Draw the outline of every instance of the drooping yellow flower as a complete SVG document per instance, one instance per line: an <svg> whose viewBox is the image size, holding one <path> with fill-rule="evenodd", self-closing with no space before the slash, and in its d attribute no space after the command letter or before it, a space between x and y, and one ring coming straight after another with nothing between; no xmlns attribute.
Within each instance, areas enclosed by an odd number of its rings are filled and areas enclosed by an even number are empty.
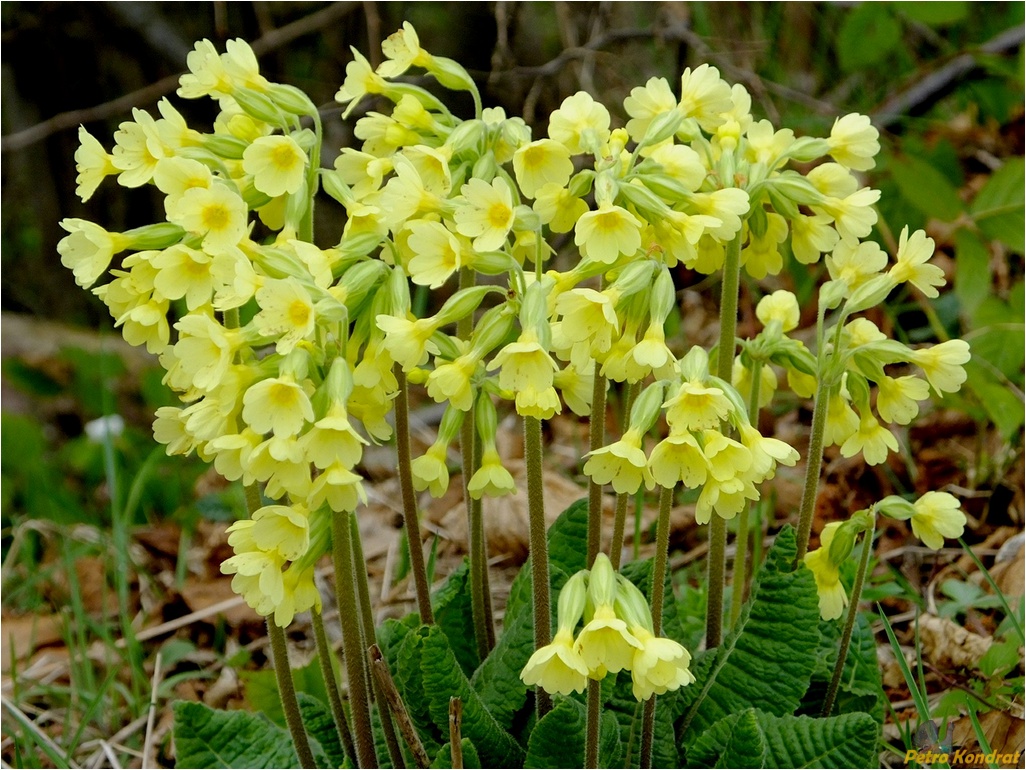
<svg viewBox="0 0 1026 770"><path fill-rule="evenodd" d="M597 484L611 484L617 493L635 493L643 482L651 489L652 482L648 467L648 460L641 446L643 437L640 431L630 427L620 440L589 453L583 471Z"/></svg>
<svg viewBox="0 0 1026 770"><path fill-rule="evenodd" d="M449 477L447 465L447 444L437 442L429 448L425 454L414 459L411 464L411 468L414 486L417 491L429 490L432 497L438 498L445 494L449 481Z"/></svg>
<svg viewBox="0 0 1026 770"><path fill-rule="evenodd" d="M832 251L835 247L840 237L836 230L831 226L831 218L823 215L807 216L801 214L790 220L791 226L791 243L792 251L797 261L803 264L812 264L818 262L822 254Z"/></svg>
<svg viewBox="0 0 1026 770"><path fill-rule="evenodd" d="M937 550L943 547L945 538L956 539L962 536L966 522L966 516L962 511L958 499L948 493L931 491L926 493L913 504L913 513L911 517L912 532L928 547Z"/></svg>
<svg viewBox="0 0 1026 770"><path fill-rule="evenodd" d="M533 416L545 415L542 419L547 419L560 409L559 400L553 385L553 377L558 368L547 351L542 347L534 331L526 328L517 340L504 346L488 365L489 370L500 369L499 376L500 387L515 393L518 413Z"/></svg>
<svg viewBox="0 0 1026 770"><path fill-rule="evenodd" d="M909 375L895 378L885 376L877 382L878 392L876 407L881 418L886 421L903 425L907 425L917 416L919 408L917 402L925 400L929 397L929 387L928 383L914 376Z"/></svg>
<svg viewBox="0 0 1026 770"><path fill-rule="evenodd" d="M863 188L843 198L827 198L820 204L810 206L815 213L824 213L832 217L836 228L842 239L852 241L868 236L877 221L877 213L873 207L880 198L880 191L869 188Z"/></svg>
<svg viewBox="0 0 1026 770"><path fill-rule="evenodd" d="M460 189L466 204L458 207L454 215L457 232L469 238L473 238L473 247L480 252L498 250L506 241L515 219L512 194L508 184L500 177L496 177L490 184L478 178L472 178Z"/></svg>
<svg viewBox="0 0 1026 770"><path fill-rule="evenodd" d="M591 618L578 635L575 647L586 665L589 677L599 681L608 673L614 674L622 670L631 668L636 651L644 649L641 643L630 633L624 620L617 616L612 604L600 604L594 608Z"/></svg>
<svg viewBox="0 0 1026 770"><path fill-rule="evenodd" d="M263 551L277 550L284 558L291 561L297 559L306 553L310 543L310 535L309 512L302 506L269 505L262 507L253 513L251 517L253 524L250 534L256 547Z"/></svg>
<svg viewBox="0 0 1026 770"><path fill-rule="evenodd" d="M933 257L935 243L932 238L927 238L923 230L916 230L910 237L907 225L902 231L899 241L896 264L889 271L894 280L900 283L907 282L913 284L927 297L934 298L940 296L937 287L945 285L944 272L939 266L927 263Z"/></svg>
<svg viewBox="0 0 1026 770"><path fill-rule="evenodd" d="M891 431L879 423L868 410L861 416L858 427L841 446L841 454L845 457L852 457L861 451L868 465L877 465L885 462L889 451L898 451L899 447L897 440Z"/></svg>
<svg viewBox="0 0 1026 770"><path fill-rule="evenodd" d="M661 486L672 489L680 482L690 488L696 488L705 483L708 476L708 461L694 436L690 432L682 431L673 433L655 446L649 458L648 468L654 481Z"/></svg>
<svg viewBox="0 0 1026 770"><path fill-rule="evenodd" d="M289 136L275 135L258 138L247 147L243 153L242 165L245 172L253 177L253 184L256 189L272 198L298 192L303 185L308 161L308 157L301 147Z"/></svg>
<svg viewBox="0 0 1026 770"><path fill-rule="evenodd" d="M879 132L872 125L869 116L853 113L840 117L835 121L827 141L830 147L830 153L837 162L855 171L866 171L874 167L876 154L881 150L878 140Z"/></svg>
<svg viewBox="0 0 1026 770"><path fill-rule="evenodd" d="M237 336L221 325L209 313L197 312L186 315L175 324L179 337L173 348L174 363L167 367L174 377L183 377L190 385L204 392L210 392L217 388L226 377L237 348Z"/></svg>
<svg viewBox="0 0 1026 770"><path fill-rule="evenodd" d="M517 488L511 474L502 463L501 457L493 446L485 449L482 454L481 465L471 478L468 487L470 495L473 499L480 499L484 496L499 497L515 493Z"/></svg>
<svg viewBox="0 0 1026 770"><path fill-rule="evenodd" d="M214 290L214 281L212 273L212 258L209 254L182 244L176 244L153 256L151 264L158 271L154 278L154 287L163 297L173 300L185 298L187 307L191 311L196 310L210 303Z"/></svg>
<svg viewBox="0 0 1026 770"><path fill-rule="evenodd" d="M874 241L858 242L847 240L840 240L831 254L825 260L831 279L845 284L848 288L848 295L883 270L887 263L887 255Z"/></svg>
<svg viewBox="0 0 1026 770"><path fill-rule="evenodd" d="M797 328L800 318L800 311L797 300L794 294L785 290L778 290L762 298L756 308L756 314L758 318L764 325L769 325L773 320L781 324L781 330L785 333Z"/></svg>
<svg viewBox="0 0 1026 770"><path fill-rule="evenodd" d="M707 64L702 64L693 70L686 67L681 78L681 87L680 110L687 117L694 117L704 130L711 133L724 121L723 114L731 110L733 105L731 87L721 79L718 69Z"/></svg>
<svg viewBox="0 0 1026 770"><path fill-rule="evenodd" d="M631 665L632 681L633 685L632 690L634 697L640 701L686 686L696 681L694 674L690 671L691 655L684 647L677 642L664 637L657 637L641 626L631 628L632 634L642 646L641 650L636 650Z"/></svg>
<svg viewBox="0 0 1026 770"><path fill-rule="evenodd" d="M156 121L151 115L143 110L133 108L134 121L127 121L120 124L119 129L114 135L115 145L113 149L111 162L119 170L118 183L124 187L135 188L148 183L152 178L159 160L169 154L160 136Z"/></svg>
<svg viewBox="0 0 1026 770"><path fill-rule="evenodd" d="M299 440L306 457L318 468L324 469L335 463L339 463L348 468L354 468L360 460L367 440L360 436L350 422L344 404L333 402L326 415L315 423Z"/></svg>
<svg viewBox="0 0 1026 770"><path fill-rule="evenodd" d="M474 390L472 384L472 378L478 369L479 359L473 352L468 352L449 362L436 361L436 367L428 376L426 384L428 395L438 403L448 402L461 411L469 411L473 405Z"/></svg>
<svg viewBox="0 0 1026 770"><path fill-rule="evenodd" d="M395 362L399 363L406 372L426 362L428 353L437 354L438 350L430 341L430 337L437 331L438 323L434 318L412 320L382 314L377 316L375 320L378 327L385 335L382 345Z"/></svg>
<svg viewBox="0 0 1026 770"><path fill-rule="evenodd" d="M731 240L742 228L742 216L747 214L750 208L748 193L740 188L724 188L708 193L694 193L689 202L695 213L705 215L719 220L719 225L709 225L707 229L715 239L724 242Z"/></svg>
<svg viewBox="0 0 1026 770"><path fill-rule="evenodd" d="M759 163L774 168L781 164L783 157L795 140L793 131L789 129L776 130L769 120L761 120L751 124L747 130L747 143L745 155L750 162Z"/></svg>
<svg viewBox="0 0 1026 770"><path fill-rule="evenodd" d="M585 255L598 261L612 265L621 255L634 256L641 246L641 221L627 210L621 207L607 204L594 211L587 212L578 219L575 230L575 243Z"/></svg>
<svg viewBox="0 0 1026 770"><path fill-rule="evenodd" d="M314 480L307 497L310 506L315 508L325 504L335 512L350 512L355 510L360 503L366 503L367 499L362 477L340 461L336 461L327 466Z"/></svg>
<svg viewBox="0 0 1026 770"><path fill-rule="evenodd" d="M634 87L623 103L625 112L631 117L626 126L631 139L640 143L645 136L652 122L657 117L677 108L677 100L665 78L651 77L644 86Z"/></svg>
<svg viewBox="0 0 1026 770"><path fill-rule="evenodd" d="M415 284L438 288L463 265L461 246L457 238L440 223L432 221L419 220L411 222L408 226L410 233L407 243L415 255L408 264L411 278Z"/></svg>
<svg viewBox="0 0 1026 770"><path fill-rule="evenodd" d="M841 445L859 429L859 416L851 406L846 392L837 391L829 396L827 407L827 416L824 434L825 445Z"/></svg>
<svg viewBox="0 0 1026 770"><path fill-rule="evenodd" d="M187 65L189 73L182 75L179 81L180 85L177 92L181 98L192 99L208 96L219 98L230 95L234 85L217 50L209 40L204 39L196 43L193 50L187 55Z"/></svg>
<svg viewBox="0 0 1026 770"><path fill-rule="evenodd" d="M58 224L70 234L62 238L57 247L63 265L73 271L77 285L87 289L102 275L109 265L114 255L129 247L130 240L122 234L109 232L98 225L81 219L68 218L63 220Z"/></svg>
<svg viewBox="0 0 1026 770"><path fill-rule="evenodd" d="M967 377L964 366L970 359L970 349L967 341L955 339L947 341L925 348L914 350L911 355L912 362L921 368L930 384L938 394L957 392Z"/></svg>
<svg viewBox="0 0 1026 770"><path fill-rule="evenodd" d="M387 60L379 65L377 73L385 78L394 78L405 73L412 66L427 68L433 57L421 47L418 34L413 26L408 21L404 21L402 27L382 41L381 48Z"/></svg>
<svg viewBox="0 0 1026 770"><path fill-rule="evenodd" d="M292 564L283 572L283 593L281 601L277 603L274 612L274 623L283 628L289 625L297 613L313 609L320 613L322 602L320 592L315 583L313 566L304 566L300 564Z"/></svg>
<svg viewBox="0 0 1026 770"><path fill-rule="evenodd" d="M665 402L667 422L673 432L709 429L717 427L722 420L726 419L731 410L731 403L723 391L715 387L707 387L697 382L685 381L673 396Z"/></svg>
<svg viewBox="0 0 1026 770"><path fill-rule="evenodd" d="M193 188L186 191L179 200L173 212L169 212L169 220L191 233L203 236L203 250L218 253L237 246L248 231L248 209L242 198L226 186L214 184L209 188Z"/></svg>
<svg viewBox="0 0 1026 770"><path fill-rule="evenodd" d="M572 630L559 629L551 643L535 651L520 674L522 681L529 686L539 686L551 694L569 695L573 692L582 692L587 688L588 668L575 646Z"/></svg>
<svg viewBox="0 0 1026 770"><path fill-rule="evenodd" d="M537 190L533 207L543 224L547 224L554 233L564 233L572 231L580 217L588 212L588 204L580 198L573 195L570 191L555 183L548 183L543 185Z"/></svg>
<svg viewBox="0 0 1026 770"><path fill-rule="evenodd" d="M384 78L376 73L364 56L355 49L351 47L354 59L346 66L346 76L343 84L335 96L335 100L343 104L349 103L343 114L343 118L347 118L362 97L368 94L381 94L389 87Z"/></svg>
<svg viewBox="0 0 1026 770"><path fill-rule="evenodd" d="M748 472L748 477L754 484L774 477L777 464L794 466L800 458L798 451L784 441L764 436L757 430L749 425L741 425L741 442L751 452L752 462Z"/></svg>
<svg viewBox="0 0 1026 770"><path fill-rule="evenodd" d="M824 620L833 620L839 618L848 603L848 598L840 577L839 566L830 559L830 545L838 528L842 526L842 522L831 522L825 526L820 536L820 548L807 553L804 558L805 565L812 571L818 591L820 616Z"/></svg>
<svg viewBox="0 0 1026 770"><path fill-rule="evenodd" d="M600 355L610 348L613 336L618 330L619 322L615 310L615 304L617 297L615 290L607 289L601 292L588 288L576 288L558 295L555 304L555 311L562 316L561 331L565 339L570 343L587 343L588 351L591 356Z"/></svg>
<svg viewBox="0 0 1026 770"><path fill-rule="evenodd" d="M98 140L90 134L84 127L80 125L78 134L80 145L74 156L77 171L76 184L76 193L84 203L90 199L105 177L120 173L118 169L113 163L113 156L107 153Z"/></svg>
<svg viewBox="0 0 1026 770"><path fill-rule="evenodd" d="M526 197L535 198L538 191L547 184L553 184L560 188L564 187L575 169L570 157L570 151L562 144L551 139L542 139L525 145L517 150L513 156L514 173L521 190Z"/></svg>

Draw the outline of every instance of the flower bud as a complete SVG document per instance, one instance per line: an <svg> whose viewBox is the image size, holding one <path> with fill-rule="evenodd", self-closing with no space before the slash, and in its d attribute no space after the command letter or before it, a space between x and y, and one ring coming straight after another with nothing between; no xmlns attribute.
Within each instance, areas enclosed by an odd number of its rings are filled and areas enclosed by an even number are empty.
<svg viewBox="0 0 1026 770"><path fill-rule="evenodd" d="M432 56L426 65L426 69L443 86L451 90L476 91L476 86L466 69L454 60L444 57Z"/></svg>
<svg viewBox="0 0 1026 770"><path fill-rule="evenodd" d="M786 153L789 157L799 162L810 162L826 155L830 150L830 146L827 140L813 137L803 137L794 141Z"/></svg>
<svg viewBox="0 0 1026 770"><path fill-rule="evenodd" d="M342 356L334 358L325 381L325 390L331 400L337 403L344 404L352 392L354 384L349 364Z"/></svg>
<svg viewBox="0 0 1026 770"><path fill-rule="evenodd" d="M514 209L515 216L513 230L539 230L541 226L541 221L539 216L531 207L524 205L519 205Z"/></svg>
<svg viewBox="0 0 1026 770"><path fill-rule="evenodd" d="M485 136L487 128L482 121L474 120L469 120L461 123L454 128L447 139L447 143L453 150L454 155L472 152L476 153Z"/></svg>
<svg viewBox="0 0 1026 770"><path fill-rule="evenodd" d="M501 288L493 286L475 286L459 290L443 304L436 317L439 325L451 323L463 318L474 312L488 294L493 293L504 293Z"/></svg>
<svg viewBox="0 0 1026 770"><path fill-rule="evenodd" d="M651 428L660 415L665 397L665 386L663 382L655 382L645 388L635 400L630 413L629 428L644 434Z"/></svg>
<svg viewBox="0 0 1026 770"><path fill-rule="evenodd" d="M652 217L662 217L670 208L653 192L640 182L636 182L620 185L618 189L622 196L644 213Z"/></svg>
<svg viewBox="0 0 1026 770"><path fill-rule="evenodd" d="M884 273L872 277L853 291L844 308L845 315L856 313L875 307L885 300L890 293L897 285L897 281L888 273Z"/></svg>
<svg viewBox="0 0 1026 770"><path fill-rule="evenodd" d="M895 495L891 495L878 502L875 507L879 513L893 519L905 521L911 518L915 512L914 505L905 499Z"/></svg>
<svg viewBox="0 0 1026 770"><path fill-rule="evenodd" d="M767 187L771 186L780 194L799 205L817 205L823 202L824 196L809 180L797 173L785 172L766 182Z"/></svg>
<svg viewBox="0 0 1026 770"><path fill-rule="evenodd" d="M355 264L345 271L338 282L340 287L344 290L345 303L352 315L373 288L383 280L388 269L386 265L378 260L367 260Z"/></svg>
<svg viewBox="0 0 1026 770"><path fill-rule="evenodd" d="M833 309L840 305L848 291L848 286L845 282L837 280L834 280L824 283L820 290L819 297L819 303L822 309L827 310Z"/></svg>
<svg viewBox="0 0 1026 770"><path fill-rule="evenodd" d="M497 428L497 412L490 395L481 391L477 397L474 408L475 427L480 438L485 445L495 444Z"/></svg>
<svg viewBox="0 0 1026 770"><path fill-rule="evenodd" d="M439 426L437 443L443 442L447 445L455 440L459 434L460 429L464 418L464 413L450 404L446 409L444 413Z"/></svg>
<svg viewBox="0 0 1026 770"><path fill-rule="evenodd" d="M678 109L673 109L652 119L645 134L639 142L640 147L657 144L673 136L681 127L685 119L683 114Z"/></svg>
<svg viewBox="0 0 1026 770"><path fill-rule="evenodd" d="M557 625L560 630L572 632L583 615L588 593L589 572L584 569L574 574L564 585L559 594L557 605Z"/></svg>
<svg viewBox="0 0 1026 770"><path fill-rule="evenodd" d="M853 525L851 519L841 525L836 531L832 540L829 545L828 554L830 561L835 565L841 565L850 555L854 547L856 535L860 530L857 525Z"/></svg>
<svg viewBox="0 0 1026 770"><path fill-rule="evenodd" d="M626 265L619 273L611 286L622 298L628 297L645 290L651 286L653 273L657 268L657 264L653 261L645 259L638 261L634 261Z"/></svg>
<svg viewBox="0 0 1026 770"><path fill-rule="evenodd" d="M157 250L169 247L180 242L185 235L185 231L177 225L166 222L161 222L132 229L121 234L126 240L126 248L138 250Z"/></svg>
<svg viewBox="0 0 1026 770"><path fill-rule="evenodd" d="M621 574L617 574L617 592L615 602L615 608L617 616L624 620L629 629L640 627L653 633L653 625L650 606L642 592L629 580Z"/></svg>
<svg viewBox="0 0 1026 770"><path fill-rule="evenodd" d="M471 340L471 347L477 356L482 358L505 341L511 330L516 316L514 306L509 302L491 309L486 312L475 327Z"/></svg>
<svg viewBox="0 0 1026 770"><path fill-rule="evenodd" d="M283 116L280 110L270 98L266 95L247 88L240 88L233 91L232 95L245 113L258 120L276 126L280 126L284 124Z"/></svg>
<svg viewBox="0 0 1026 770"><path fill-rule="evenodd" d="M693 346L685 356L680 360L680 367L682 376L686 380L694 382L704 382L709 376L709 363L708 354L704 349L699 346Z"/></svg>
<svg viewBox="0 0 1026 770"><path fill-rule="evenodd" d="M307 94L301 90L291 85L275 83L270 83L267 89L267 94L276 105L287 112L297 115L313 115L317 113L317 109Z"/></svg>
<svg viewBox="0 0 1026 770"><path fill-rule="evenodd" d="M250 142L234 137L221 134L213 134L209 135L202 135L202 147L220 158L235 160L241 160L243 156L244 151L250 146Z"/></svg>
<svg viewBox="0 0 1026 770"><path fill-rule="evenodd" d="M494 156L490 153L484 153L474 164L471 176L482 180L489 183L496 176L498 169Z"/></svg>
<svg viewBox="0 0 1026 770"><path fill-rule="evenodd" d="M588 597L593 607L613 604L616 596L616 574L608 557L600 551L596 556L591 569L588 583Z"/></svg>
<svg viewBox="0 0 1026 770"><path fill-rule="evenodd" d="M667 268L662 267L657 273L650 295L650 316L652 323L663 324L676 303L676 294L671 274Z"/></svg>
<svg viewBox="0 0 1026 770"><path fill-rule="evenodd" d="M596 204L600 207L604 205L612 205L616 197L619 187L618 183L613 175L610 172L606 171L597 174L594 181L594 187Z"/></svg>
<svg viewBox="0 0 1026 770"><path fill-rule="evenodd" d="M383 303L385 307L381 310L382 314L391 315L399 317L406 317L410 312L411 303L409 285L406 274L401 267L395 266L391 271L383 287L386 299Z"/></svg>

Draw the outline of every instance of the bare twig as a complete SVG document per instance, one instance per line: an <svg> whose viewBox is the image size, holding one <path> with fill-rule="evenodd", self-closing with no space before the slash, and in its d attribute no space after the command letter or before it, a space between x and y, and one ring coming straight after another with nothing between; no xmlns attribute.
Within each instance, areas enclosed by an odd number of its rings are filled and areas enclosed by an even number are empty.
<svg viewBox="0 0 1026 770"><path fill-rule="evenodd" d="M102 754L106 757L111 767L115 770L121 770L121 765L111 745L106 740L101 740L100 745L102 750Z"/></svg>
<svg viewBox="0 0 1026 770"><path fill-rule="evenodd" d="M34 739L55 764L66 764L70 769L79 767L74 761L21 710L12 702L5 697L0 696L0 704L23 728L31 733Z"/></svg>
<svg viewBox="0 0 1026 770"><path fill-rule="evenodd" d="M455 770L459 770L463 768L463 759L461 729L463 705L459 697L454 696L450 698L449 713L449 726L451 753L451 765Z"/></svg>
<svg viewBox="0 0 1026 770"><path fill-rule="evenodd" d="M381 44L383 40L381 26L381 18L377 7L377 3L372 0L364 0L363 5L368 41L368 57L372 67L376 68L382 62L382 55Z"/></svg>
<svg viewBox="0 0 1026 770"><path fill-rule="evenodd" d="M392 678L386 662L383 658L379 647L375 644L369 647L368 654L373 674L380 687L389 710L394 718L398 728L409 748L418 767L423 768L429 767L431 762L411 720L409 714Z"/></svg>
<svg viewBox="0 0 1026 770"><path fill-rule="evenodd" d="M158 691L162 676L162 653L158 651L155 658L154 669L151 690L151 698L149 704L144 742L142 768L156 767L156 761L153 755L154 745L154 732Z"/></svg>

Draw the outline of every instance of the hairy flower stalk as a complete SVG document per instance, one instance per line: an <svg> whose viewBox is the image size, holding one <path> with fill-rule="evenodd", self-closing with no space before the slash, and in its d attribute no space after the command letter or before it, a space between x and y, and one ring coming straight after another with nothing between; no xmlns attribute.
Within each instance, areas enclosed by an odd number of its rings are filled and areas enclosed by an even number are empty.
<svg viewBox="0 0 1026 770"><path fill-rule="evenodd" d="M616 494L614 513L614 523L610 558L614 568L618 570L621 566L624 538L625 537L627 508L630 496L627 492ZM640 389L640 382L627 384L623 405L624 425L626 426L631 409Z"/></svg>
<svg viewBox="0 0 1026 770"><path fill-rule="evenodd" d="M540 420L533 417L524 417L525 453L530 539L530 553L532 565L532 587L534 611L534 629L535 649L540 650L551 642L549 567L544 508L544 495L542 473L542 441ZM552 708L551 697L541 686L536 691L536 709L540 719Z"/></svg>
<svg viewBox="0 0 1026 770"><path fill-rule="evenodd" d="M316 611L311 614L319 665L324 682L334 723L341 743L350 762L355 762L356 752L349 721L343 706L338 684L332 663L333 653L325 632L323 620L321 613Z"/></svg>
<svg viewBox="0 0 1026 770"><path fill-rule="evenodd" d="M656 539L656 548L652 571L651 594L651 605L653 632L656 637L662 634L664 595L669 547L669 523L673 497L673 488L661 487L660 492ZM654 736L654 718L657 697L653 696L645 703L643 715L641 744L640 746L641 768L648 768L652 767L652 751Z"/></svg>
<svg viewBox="0 0 1026 770"><path fill-rule="evenodd" d="M277 625L272 618L268 618L266 626L271 644L272 660L284 713L300 764L302 768L317 768L303 723L289 661L284 629Z"/></svg>
<svg viewBox="0 0 1026 770"><path fill-rule="evenodd" d="M598 768L599 753L601 706L601 687L598 681L590 680L588 684L587 699L585 758L584 767L589 768ZM592 407L589 425L589 450L595 451L601 448L605 441L606 379L600 373L601 365L597 361L594 366L594 385L592 395ZM588 550L586 564L591 566L601 547L601 532L603 485L589 478ZM615 539L612 545L612 550L617 551Z"/></svg>

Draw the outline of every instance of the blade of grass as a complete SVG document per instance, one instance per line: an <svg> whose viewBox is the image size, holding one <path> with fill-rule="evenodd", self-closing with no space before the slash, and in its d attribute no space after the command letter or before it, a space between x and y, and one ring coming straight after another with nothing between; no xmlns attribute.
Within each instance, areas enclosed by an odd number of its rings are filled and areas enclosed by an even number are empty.
<svg viewBox="0 0 1026 770"><path fill-rule="evenodd" d="M1026 643L1026 637L1024 637L1024 629L1017 612L1013 612L1004 594L997 585L990 573L985 567L982 562L977 556L968 546L962 538L959 538L959 542L963 549L969 556L991 586L999 600L1006 614L1010 619L1016 630L1020 645Z"/></svg>
<svg viewBox="0 0 1026 770"><path fill-rule="evenodd" d="M991 748L977 715L976 710L969 698L966 698L966 708L974 729L981 750L985 756L991 754ZM987 762L989 768L997 768L1000 766L993 762Z"/></svg>
<svg viewBox="0 0 1026 770"><path fill-rule="evenodd" d="M921 722L929 721L930 715L928 704L925 697L925 693L920 691L915 679L910 669L892 628L881 606L877 604L878 612L904 678L919 714Z"/></svg>
<svg viewBox="0 0 1026 770"><path fill-rule="evenodd" d="M15 705L4 697L0 695L0 704L10 715L23 728L39 749L43 751L56 767L67 770L78 767L47 735Z"/></svg>

